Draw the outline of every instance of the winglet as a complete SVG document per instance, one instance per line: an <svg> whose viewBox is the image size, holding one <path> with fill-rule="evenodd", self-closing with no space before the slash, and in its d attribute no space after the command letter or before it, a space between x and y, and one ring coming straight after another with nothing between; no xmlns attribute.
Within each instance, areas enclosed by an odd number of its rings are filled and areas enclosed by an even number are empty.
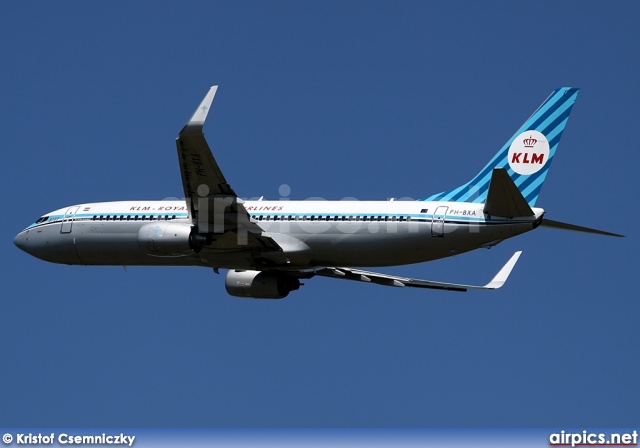
<svg viewBox="0 0 640 448"><path fill-rule="evenodd" d="M497 289L503 286L506 281L519 258L522 252L523 251L517 251L489 283L481 289Z"/></svg>
<svg viewBox="0 0 640 448"><path fill-rule="evenodd" d="M202 133L202 128L206 119L215 95L217 90L218 86L212 86L190 119L180 133L180 135L191 134L198 134Z"/></svg>

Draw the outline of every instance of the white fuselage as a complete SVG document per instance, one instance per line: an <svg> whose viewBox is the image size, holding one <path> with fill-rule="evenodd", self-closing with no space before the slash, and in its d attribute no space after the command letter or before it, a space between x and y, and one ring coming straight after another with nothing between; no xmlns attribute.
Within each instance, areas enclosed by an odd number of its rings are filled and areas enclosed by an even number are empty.
<svg viewBox="0 0 640 448"><path fill-rule="evenodd" d="M245 201L243 205L253 221L269 236L279 243L288 266L299 269L329 266L352 266L371 267L408 264L443 258L483 247L489 247L503 240L534 229L545 211L535 208L533 217L512 219L489 216L483 213L483 204L455 202L400 201ZM192 226L185 201L124 201L82 204L63 208L47 214L16 236L15 244L42 260L60 263L88 265L191 265L237 269L253 269L270 256L255 249L242 249L241 243L231 251L215 244L198 253L152 254L139 242L142 227L159 229L169 222L185 227ZM238 234L229 232L219 238L242 238Z"/></svg>

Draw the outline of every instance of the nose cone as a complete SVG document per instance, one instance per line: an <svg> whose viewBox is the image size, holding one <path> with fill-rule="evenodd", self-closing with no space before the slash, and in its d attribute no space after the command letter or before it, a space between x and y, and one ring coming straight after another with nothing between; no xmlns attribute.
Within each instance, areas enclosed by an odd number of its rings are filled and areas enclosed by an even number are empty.
<svg viewBox="0 0 640 448"><path fill-rule="evenodd" d="M31 255L42 260L55 263L70 264L78 264L79 262L75 246L75 238L68 234L60 234L58 226L47 226L40 228L29 228L16 235L14 239L14 243L18 248Z"/></svg>
<svg viewBox="0 0 640 448"><path fill-rule="evenodd" d="M26 234L26 232L21 232L15 236L14 240L14 244L20 249L28 253L30 252L27 249L28 242Z"/></svg>

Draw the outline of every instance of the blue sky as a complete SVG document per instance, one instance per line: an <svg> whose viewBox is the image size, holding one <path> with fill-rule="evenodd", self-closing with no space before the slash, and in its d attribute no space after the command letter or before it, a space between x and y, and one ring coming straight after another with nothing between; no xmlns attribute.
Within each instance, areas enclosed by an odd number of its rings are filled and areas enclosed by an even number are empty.
<svg viewBox="0 0 640 448"><path fill-rule="evenodd" d="M0 419L4 426L95 427L600 427L637 425L640 364L637 356L639 303L635 285L638 263L638 120L640 116L638 3L632 2L142 2L0 2L1 117L5 161L0 168L6 215L2 229L2 284L0 347L5 363L0 384ZM279 186L289 184L292 199L353 197L364 200L425 196L458 186L473 177L555 87L568 85L582 88L537 205L546 209L548 217L626 234L625 240L540 229L493 248L423 265L390 268L385 271L434 280L485 283L516 249L524 252L507 285L499 291L465 293L396 289L317 278L283 301L253 301L227 297L221 277L203 268L85 267L47 264L16 249L12 236L46 212L82 202L182 197L174 139L211 84L220 86L204 133L230 184L240 196L277 199Z"/></svg>

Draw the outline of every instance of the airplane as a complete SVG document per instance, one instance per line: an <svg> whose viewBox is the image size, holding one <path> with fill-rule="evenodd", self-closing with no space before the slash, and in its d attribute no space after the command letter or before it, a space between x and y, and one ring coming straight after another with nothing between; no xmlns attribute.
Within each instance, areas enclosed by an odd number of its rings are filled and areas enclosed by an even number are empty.
<svg viewBox="0 0 640 448"><path fill-rule="evenodd" d="M225 287L228 294L238 297L280 299L301 287L301 281L317 276L356 281L394 287L411 287L457 291L498 289L503 286L522 252L516 251L490 282L484 285L469 285L417 279L362 270L368 268L413 264L449 257L480 248L490 248L507 239L530 231L540 226L618 237L623 235L546 219L544 210L535 205L578 94L578 88L564 87L554 90L476 176L461 186L416 201L291 201L241 200L227 181L211 152L202 130L218 87L212 86L176 140L179 163L185 197L184 201L129 201L75 204L43 215L16 236L14 242L17 247L42 260L70 265L175 266L198 266L226 270Z"/></svg>

